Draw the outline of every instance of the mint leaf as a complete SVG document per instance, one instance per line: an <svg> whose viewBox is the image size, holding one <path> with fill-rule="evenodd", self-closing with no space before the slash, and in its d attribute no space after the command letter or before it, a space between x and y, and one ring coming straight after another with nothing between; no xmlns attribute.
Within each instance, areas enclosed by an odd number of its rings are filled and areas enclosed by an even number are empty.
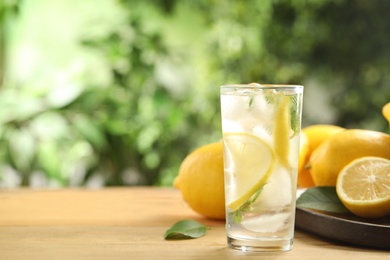
<svg viewBox="0 0 390 260"><path fill-rule="evenodd" d="M168 229L164 235L165 240L176 240L183 239L198 238L204 236L206 232L207 228L207 227L196 221L192 220L181 220L176 223L169 229Z"/></svg>
<svg viewBox="0 0 390 260"><path fill-rule="evenodd" d="M252 205L257 199L263 189L263 188L266 183L263 186L247 200L240 208L233 212L228 213L230 214L234 217L233 218L234 223L239 223L242 221L242 217L243 213L248 211L252 210Z"/></svg>
<svg viewBox="0 0 390 260"><path fill-rule="evenodd" d="M248 103L249 107L250 108L251 108L253 104L254 100L254 96L250 96L249 105Z"/></svg>
<svg viewBox="0 0 390 260"><path fill-rule="evenodd" d="M297 207L302 208L307 208L335 213L345 213L349 212L347 208L341 202L337 195L335 187L313 187L306 190L298 199L296 203Z"/></svg>
<svg viewBox="0 0 390 260"><path fill-rule="evenodd" d="M294 137L298 132L299 134L300 126L300 117L299 110L298 101L296 96L291 96L291 109L290 113L291 121L291 129L293 130L293 134L292 137Z"/></svg>

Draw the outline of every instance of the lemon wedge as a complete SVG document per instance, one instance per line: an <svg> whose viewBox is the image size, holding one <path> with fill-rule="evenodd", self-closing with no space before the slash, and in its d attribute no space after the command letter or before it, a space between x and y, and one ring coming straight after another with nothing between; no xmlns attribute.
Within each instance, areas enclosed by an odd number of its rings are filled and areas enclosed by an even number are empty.
<svg viewBox="0 0 390 260"><path fill-rule="evenodd" d="M256 136L248 133L224 133L223 137L224 147L225 173L226 183L229 187L230 192L227 197L227 202L228 208L232 211L236 210L265 185L274 168L275 155L272 149L268 143Z"/></svg>
<svg viewBox="0 0 390 260"><path fill-rule="evenodd" d="M337 179L336 190L340 200L351 212L361 217L372 218L382 217L390 214L390 160L379 157L362 157L351 162L342 169Z"/></svg>
<svg viewBox="0 0 390 260"><path fill-rule="evenodd" d="M291 119L290 110L290 97L282 95L278 104L275 116L274 127L274 145L275 153L277 158L281 163L283 165L288 168L290 167L289 158L290 147L289 138L290 130L291 128L290 123Z"/></svg>

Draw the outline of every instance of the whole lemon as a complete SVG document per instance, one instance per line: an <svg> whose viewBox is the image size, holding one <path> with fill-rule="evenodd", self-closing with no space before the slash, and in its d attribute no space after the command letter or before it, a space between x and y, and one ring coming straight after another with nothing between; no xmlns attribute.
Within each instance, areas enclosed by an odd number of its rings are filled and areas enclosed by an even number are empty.
<svg viewBox="0 0 390 260"><path fill-rule="evenodd" d="M187 204L195 211L209 218L216 219L225 219L225 207L224 184L223 146L222 141L200 147L192 152L185 158L181 164L178 175L174 181L174 187L178 188Z"/></svg>
<svg viewBox="0 0 390 260"><path fill-rule="evenodd" d="M389 123L389 127L390 125L390 102L389 102L383 106L382 109L382 113L385 118Z"/></svg>
<svg viewBox="0 0 390 260"><path fill-rule="evenodd" d="M311 175L316 186L336 186L337 178L339 173L343 167L355 159L366 156L375 156L390 159L390 135L380 132L368 130L354 129L349 129L338 133L325 140L313 153L310 158L311 170Z"/></svg>
<svg viewBox="0 0 390 260"><path fill-rule="evenodd" d="M316 124L318 125L314 125L308 126L302 129L302 132L307 136L309 143L309 154L311 155L318 146L325 140L331 136L335 134L345 130L346 129L339 126L324 124Z"/></svg>
<svg viewBox="0 0 390 260"><path fill-rule="evenodd" d="M308 163L308 159L310 158L309 151L309 141L305 133L301 132L300 141L299 153L298 168L298 186L303 188L307 187L311 187L315 185L311 176L310 170L306 168L306 164Z"/></svg>
<svg viewBox="0 0 390 260"><path fill-rule="evenodd" d="M298 186L303 187L311 187L315 185L312 177L310 167L306 167L314 150L324 141L331 136L335 134L345 130L346 129L335 125L321 124L317 124L303 128L301 132L301 138L299 158L298 177Z"/></svg>

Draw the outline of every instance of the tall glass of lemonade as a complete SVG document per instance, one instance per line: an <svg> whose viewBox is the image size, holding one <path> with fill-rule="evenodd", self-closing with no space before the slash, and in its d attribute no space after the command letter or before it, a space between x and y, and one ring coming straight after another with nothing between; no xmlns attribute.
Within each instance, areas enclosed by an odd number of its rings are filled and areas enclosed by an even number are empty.
<svg viewBox="0 0 390 260"><path fill-rule="evenodd" d="M224 85L220 87L222 126L224 150L224 169L225 185L227 242L229 247L243 251L287 251L292 249L294 233L295 210L299 148L303 92L303 86L293 85L262 85L254 83L250 84L238 84Z"/></svg>

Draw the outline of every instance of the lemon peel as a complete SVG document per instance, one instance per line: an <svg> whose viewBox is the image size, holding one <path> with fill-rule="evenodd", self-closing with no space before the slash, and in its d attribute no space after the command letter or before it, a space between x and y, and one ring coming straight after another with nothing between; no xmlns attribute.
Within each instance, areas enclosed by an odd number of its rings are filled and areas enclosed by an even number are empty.
<svg viewBox="0 0 390 260"><path fill-rule="evenodd" d="M186 158L181 163L178 176L174 179L174 187L179 189L185 202L196 212L208 218L215 219L225 219L225 206L224 185L223 146L222 141L220 141L215 143L207 144L196 149L186 156Z"/></svg>
<svg viewBox="0 0 390 260"><path fill-rule="evenodd" d="M290 131L291 126L290 125L291 120L290 109L291 98L287 96L281 95L280 100L275 116L274 129L274 148L276 156L281 163L283 165L288 168L290 167L289 157L290 147L289 137Z"/></svg>

